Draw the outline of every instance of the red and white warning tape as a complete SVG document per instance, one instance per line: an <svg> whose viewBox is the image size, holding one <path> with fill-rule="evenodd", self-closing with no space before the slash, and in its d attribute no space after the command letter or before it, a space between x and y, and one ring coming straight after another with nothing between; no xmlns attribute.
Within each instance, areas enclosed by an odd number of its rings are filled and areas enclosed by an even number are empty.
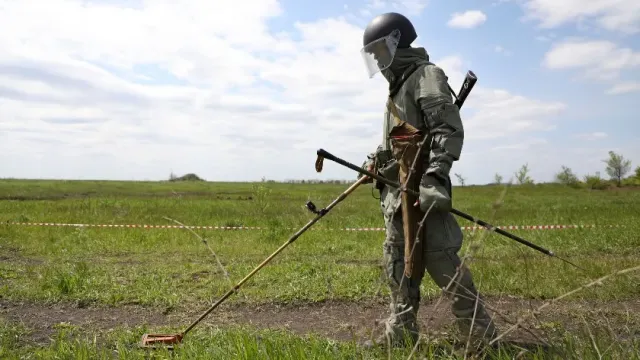
<svg viewBox="0 0 640 360"><path fill-rule="evenodd" d="M160 229L180 229L185 228L194 229L217 230L266 230L266 227L224 226L192 226L170 225L129 224L84 224L62 223L46 223L24 222L7 222L8 225L31 226L68 227L82 227L105 228L129 228ZM597 225L512 225L508 226L495 226L504 230L540 230L563 229L588 228L593 228ZM364 231L385 231L385 228L377 227L366 227L362 228L311 228L308 230L313 230ZM462 226L461 230L483 230L487 228L479 226ZM619 227L623 225L598 225L598 227L604 227L608 228Z"/></svg>

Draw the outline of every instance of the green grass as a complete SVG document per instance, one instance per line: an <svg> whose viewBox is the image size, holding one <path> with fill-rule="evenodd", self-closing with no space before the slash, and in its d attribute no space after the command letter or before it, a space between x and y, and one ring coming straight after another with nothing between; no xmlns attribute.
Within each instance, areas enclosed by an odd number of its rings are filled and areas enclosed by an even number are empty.
<svg viewBox="0 0 640 360"><path fill-rule="evenodd" d="M150 354L157 359L337 359L359 359L386 358L405 359L412 354L412 347L392 349L390 354L384 349L364 349L352 341L346 342L337 342L314 335L297 336L287 331L269 330L257 330L250 328L237 326L224 329L204 327L192 332L188 341L175 350L161 348L150 350L138 348L139 334L148 331L143 327L113 329L105 333L98 342L96 337L76 327L64 324L57 326L51 342L48 346L35 347L28 345L20 346L19 337L27 335L29 331L23 327L2 323L0 327L2 338L0 345L0 356L4 359L115 359L148 359ZM603 356L608 359L640 359L640 353L632 353L617 344L609 333L596 333L597 340L591 341L590 335L579 337L564 335L559 343L551 349L533 348L527 354L527 359L597 359ZM422 344L418 351L420 358L459 359L453 343L444 339ZM509 360L521 353L521 349L516 347L504 347L499 349L486 351L486 357L499 360ZM640 348L640 343L636 341L631 345Z"/></svg>
<svg viewBox="0 0 640 360"><path fill-rule="evenodd" d="M0 180L0 213L0 298L10 301L75 302L88 306L135 304L179 309L198 308L220 296L275 250L296 231L315 216L303 207L311 199L320 209L338 196L348 185L312 185L265 183L195 183L44 181ZM503 187L467 187L454 189L454 207L496 225L596 224L601 228L555 230L509 230L586 268L586 274L497 234L489 234L470 265L482 294L546 299L557 297L596 278L640 263L640 220L640 191L624 190L593 191L550 185L511 187L493 217ZM349 227L383 227L382 216L369 186L359 188L245 284L227 303L308 302L332 300L353 301L384 300L389 291L381 279L380 263L384 232L348 232L330 229ZM236 226L260 226L268 229L235 231L194 230L206 239L229 273L230 279L224 277L211 253L199 239L185 229L145 229L6 226L7 222L59 222L64 223L177 225L162 217L173 218L187 225ZM330 345L325 339L305 340L286 335L265 335L265 346L281 354L313 354L312 358L350 357L354 350L347 345ZM185 351L202 356L215 347L233 358L250 358L258 345L249 329L226 332ZM639 298L640 277L634 273L614 278L597 287L586 289L572 298L608 301ZM96 353L90 342L60 341L41 351L65 354ZM422 286L425 299L440 296L439 291L427 277ZM465 232L467 244L487 235L485 231ZM110 341L116 346L134 331L125 329ZM9 342L2 350L26 351L24 346ZM463 219L458 219L461 226L474 225ZM615 229L606 225L622 225Z"/></svg>

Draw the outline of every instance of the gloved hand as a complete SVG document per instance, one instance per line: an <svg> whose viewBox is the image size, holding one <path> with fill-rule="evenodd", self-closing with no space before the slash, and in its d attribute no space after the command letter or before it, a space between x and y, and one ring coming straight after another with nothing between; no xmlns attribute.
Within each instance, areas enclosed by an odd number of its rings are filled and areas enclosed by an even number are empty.
<svg viewBox="0 0 640 360"><path fill-rule="evenodd" d="M436 177L429 175L424 175L419 187L419 197L418 204L423 212L428 211L434 201L436 202L431 209L431 211L437 210L435 211L449 212L452 208L452 203L451 198L445 187Z"/></svg>
<svg viewBox="0 0 640 360"><path fill-rule="evenodd" d="M374 160L370 155L367 160L363 163L362 168L367 170L370 172L374 172ZM372 183L373 179L369 177L366 178L368 179L364 181L365 184ZM357 176L358 181L361 177L368 176L361 173L358 173L358 178Z"/></svg>

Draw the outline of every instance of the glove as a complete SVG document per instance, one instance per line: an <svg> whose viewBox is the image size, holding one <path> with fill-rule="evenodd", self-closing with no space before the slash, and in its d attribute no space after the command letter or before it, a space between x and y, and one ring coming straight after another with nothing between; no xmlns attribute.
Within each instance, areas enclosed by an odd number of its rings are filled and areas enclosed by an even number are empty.
<svg viewBox="0 0 640 360"><path fill-rule="evenodd" d="M435 177L431 175L425 175L422 180L419 187L419 197L418 204L423 212L427 212L433 203L432 211L435 210L445 212L449 212L452 208L452 203L451 198L443 184Z"/></svg>
<svg viewBox="0 0 640 360"><path fill-rule="evenodd" d="M362 168L368 170L369 172L373 172L374 170L374 160L372 156L370 155L367 160L363 163ZM365 184L372 183L373 179L369 177L364 182ZM357 176L358 181L361 177L368 176L361 173L358 173L358 178Z"/></svg>

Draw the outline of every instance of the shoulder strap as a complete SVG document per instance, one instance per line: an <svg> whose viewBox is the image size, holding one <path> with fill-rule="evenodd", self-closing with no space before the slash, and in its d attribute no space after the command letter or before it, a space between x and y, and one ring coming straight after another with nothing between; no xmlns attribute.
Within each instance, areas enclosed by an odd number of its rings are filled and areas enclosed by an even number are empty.
<svg viewBox="0 0 640 360"><path fill-rule="evenodd" d="M395 125L398 126L403 122L400 118L397 108L391 97L389 97L387 103L387 107L394 119Z"/></svg>
<svg viewBox="0 0 640 360"><path fill-rule="evenodd" d="M394 117L394 121L396 125L400 125L402 122L398 113L397 108L394 103L392 99L398 92L402 86L406 81L413 73L424 65L419 65L414 63L404 72L398 82L391 85L388 99L387 103L387 107Z"/></svg>
<svg viewBox="0 0 640 360"><path fill-rule="evenodd" d="M417 63L413 63L405 70L397 82L391 83L389 87L389 96L394 97L398 92L404 83L415 71L424 66L424 64L417 65Z"/></svg>

